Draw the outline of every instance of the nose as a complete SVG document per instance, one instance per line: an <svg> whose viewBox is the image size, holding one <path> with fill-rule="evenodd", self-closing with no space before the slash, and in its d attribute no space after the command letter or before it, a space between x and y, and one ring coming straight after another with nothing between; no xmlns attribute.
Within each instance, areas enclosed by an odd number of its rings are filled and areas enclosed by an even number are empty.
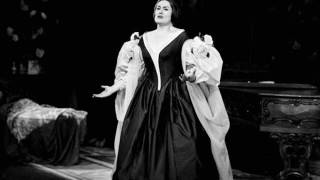
<svg viewBox="0 0 320 180"><path fill-rule="evenodd" d="M158 10L158 13L162 15L163 13L163 9L159 9L161 10Z"/></svg>

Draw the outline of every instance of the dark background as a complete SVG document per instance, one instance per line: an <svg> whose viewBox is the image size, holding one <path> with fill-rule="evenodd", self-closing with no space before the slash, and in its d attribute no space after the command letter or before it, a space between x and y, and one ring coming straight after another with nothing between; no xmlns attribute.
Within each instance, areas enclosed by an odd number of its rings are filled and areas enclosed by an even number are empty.
<svg viewBox="0 0 320 180"><path fill-rule="evenodd" d="M72 107L87 110L89 114L88 121L89 135L108 139L108 143L112 145L116 122L114 111L114 96L104 99L92 99L91 94L101 92L100 85L113 83L114 76L113 74L118 52L123 42L128 41L131 33L137 31L141 33L155 28L152 17L154 1L147 0L133 1L101 1L23 0L31 8L25 11L21 10L21 0L2 0L0 5L1 19L0 33L1 37L0 72L2 79L8 79L23 90L29 92L38 102L64 107ZM202 0L176 0L181 4L183 12L180 28L184 28L193 36L199 33L212 35L215 46L221 54L224 61L222 76L222 81L258 81L271 80L276 82L305 83L319 85L319 35L320 13L319 0L262 0L258 1L250 0L241 1L231 0L224 1ZM44 71L41 75L35 76L19 75L11 76L11 64L13 59L27 60L34 48L40 46L46 50L45 56L41 60ZM44 33L37 41L29 39L32 27L44 26ZM8 26L14 27L21 37L19 41L15 43L5 34ZM48 19L30 18L28 14L33 9L46 13Z"/></svg>
<svg viewBox="0 0 320 180"><path fill-rule="evenodd" d="M287 0L283 1L265 0L258 1L249 0L243 1L177 0L181 5L183 12L180 28L184 28L192 35L203 34L207 33L212 35L216 46L224 59L224 72L222 76L222 80L241 80L248 81L273 80L279 82L291 82L314 83L317 62L319 58L320 39L318 34L320 22L319 13L320 8L319 1L313 0ZM71 1L65 2L61 0L54 1L42 0L23 0L27 4L31 4L34 9L41 10L47 13L48 19L44 21L32 22L20 8L20 0L2 0L1 5L1 38L5 39L5 29L8 25L15 26L22 33L26 34L33 26L44 25L46 34L41 42L47 51L46 71L48 75L66 77L72 68L72 80L103 81L111 79L118 51L124 41L128 40L132 32L137 31L141 33L155 28L152 17L154 1L147 0L135 1L111 1L106 3L97 1L92 2L86 1ZM1 41L3 50L2 59L10 59L12 55L20 56L27 51L25 47L35 42L28 41L21 38L19 48L9 43L9 47L3 47L8 45L8 41ZM1 72L10 71L4 64ZM10 48L11 54L6 54L5 48ZM89 72L92 78L89 79Z"/></svg>
<svg viewBox="0 0 320 180"><path fill-rule="evenodd" d="M200 32L203 34L207 33L213 36L216 48L220 51L224 61L224 70L222 80L251 81L272 80L278 82L313 83L318 83L316 79L319 56L320 39L318 34L320 25L319 14L320 10L319 1L313 0L295 0L277 1L269 0L255 1L251 0L241 1L230 0L226 1L196 0L179 0L183 10L181 27L186 29L191 35L196 35ZM105 83L105 78L109 77L114 68L116 56L122 43L127 40L134 31L144 32L155 28L152 17L153 1L143 0L145 1L112 1L105 4L95 3L71 3L65 6L61 14L60 39L61 57L70 56L67 58L73 60L71 66L77 63L79 74L87 76L84 72L93 72L92 76L97 80L101 78ZM79 59L85 59L81 64Z"/></svg>

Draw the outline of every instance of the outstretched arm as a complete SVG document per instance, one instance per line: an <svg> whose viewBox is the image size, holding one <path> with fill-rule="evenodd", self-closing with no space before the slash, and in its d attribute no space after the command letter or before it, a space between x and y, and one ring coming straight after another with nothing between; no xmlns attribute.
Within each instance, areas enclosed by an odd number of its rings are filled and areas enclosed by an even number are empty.
<svg viewBox="0 0 320 180"><path fill-rule="evenodd" d="M142 68L136 68L139 66L143 67L138 59L140 59L140 51L138 45L137 45L139 41L139 34L134 32L131 36L130 41L125 42L121 48L118 55L117 62L115 70L115 77L114 84L111 86L105 86L107 85L100 86L105 89L101 92L97 94L93 94L92 97L102 98L107 97L118 91L125 88L127 82L128 76L132 76L136 70L137 72Z"/></svg>

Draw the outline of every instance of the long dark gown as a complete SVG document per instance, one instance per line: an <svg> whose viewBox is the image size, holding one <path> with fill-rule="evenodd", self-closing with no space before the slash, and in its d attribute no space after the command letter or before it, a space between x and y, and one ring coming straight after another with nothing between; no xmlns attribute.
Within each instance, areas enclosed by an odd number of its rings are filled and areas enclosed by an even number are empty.
<svg viewBox="0 0 320 180"><path fill-rule="evenodd" d="M218 174L211 150L210 144L210 140L199 121L192 104L187 88L186 83L181 81L179 77L183 72L181 61L181 51L184 41L188 39L187 33L182 32L163 49L159 55L159 64L161 80L161 89L157 90L158 82L157 75L154 64L142 38L139 43L142 52L146 73L140 80L125 117L121 134L116 171L113 176L113 180L191 180L218 179Z"/></svg>

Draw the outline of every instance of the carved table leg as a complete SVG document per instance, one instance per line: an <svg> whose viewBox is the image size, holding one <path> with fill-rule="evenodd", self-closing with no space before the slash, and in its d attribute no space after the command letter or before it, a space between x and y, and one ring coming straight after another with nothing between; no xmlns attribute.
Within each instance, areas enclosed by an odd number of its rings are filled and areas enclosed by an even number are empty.
<svg viewBox="0 0 320 180"><path fill-rule="evenodd" d="M277 139L279 146L280 154L282 158L284 164L284 168L279 174L279 180L295 179L299 179L303 180L310 179L309 174L307 171L307 164L311 154L312 146L315 135L309 134L284 133L272 133L270 137Z"/></svg>

